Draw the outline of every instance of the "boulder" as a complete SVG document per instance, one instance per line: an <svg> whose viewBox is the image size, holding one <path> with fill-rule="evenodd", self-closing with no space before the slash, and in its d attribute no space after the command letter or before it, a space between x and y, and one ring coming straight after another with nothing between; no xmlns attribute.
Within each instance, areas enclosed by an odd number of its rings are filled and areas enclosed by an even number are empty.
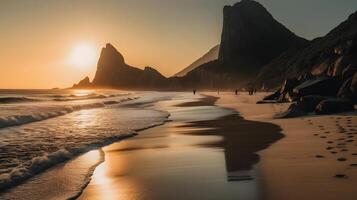
<svg viewBox="0 0 357 200"><path fill-rule="evenodd" d="M302 74L298 77L299 82L301 83L306 81L311 80L315 78L316 77L309 72L307 72Z"/></svg>
<svg viewBox="0 0 357 200"><path fill-rule="evenodd" d="M303 112L313 112L318 104L322 101L328 98L329 97L314 95L309 95L307 96L301 97L296 103L300 108Z"/></svg>
<svg viewBox="0 0 357 200"><path fill-rule="evenodd" d="M292 91L293 89L294 88L300 84L300 81L296 78L291 78L293 79L289 79L285 80L285 81L280 91L280 93L286 93Z"/></svg>
<svg viewBox="0 0 357 200"><path fill-rule="evenodd" d="M338 91L342 84L342 80L339 76L333 77L323 76L325 77L318 77L314 79L306 81L294 88L293 91L294 95L295 95L300 97L310 95L331 96L335 97L337 95Z"/></svg>
<svg viewBox="0 0 357 200"><path fill-rule="evenodd" d="M280 94L280 89L278 90L272 94L269 95L263 98L263 100L268 100L266 101L272 100L276 100L280 97L281 93Z"/></svg>
<svg viewBox="0 0 357 200"><path fill-rule="evenodd" d="M338 94L337 95L338 98L349 99L353 98L352 97L351 87L352 79L352 78L350 78L346 80L343 84L339 90Z"/></svg>
<svg viewBox="0 0 357 200"><path fill-rule="evenodd" d="M355 72L356 74L357 70L357 67L351 64L349 65L345 68L344 69L342 73L342 80L346 80L354 75Z"/></svg>
<svg viewBox="0 0 357 200"><path fill-rule="evenodd" d="M296 104L292 104L288 109L287 111L280 113L274 116L274 118L290 118L302 116L306 113L301 109L301 107Z"/></svg>
<svg viewBox="0 0 357 200"><path fill-rule="evenodd" d="M351 100L341 99L328 99L321 101L317 106L314 113L319 114L330 114L344 112L352 111L354 110L354 106Z"/></svg>
<svg viewBox="0 0 357 200"><path fill-rule="evenodd" d="M357 71L352 78L351 83L350 89L351 95L352 98L354 103L357 103Z"/></svg>

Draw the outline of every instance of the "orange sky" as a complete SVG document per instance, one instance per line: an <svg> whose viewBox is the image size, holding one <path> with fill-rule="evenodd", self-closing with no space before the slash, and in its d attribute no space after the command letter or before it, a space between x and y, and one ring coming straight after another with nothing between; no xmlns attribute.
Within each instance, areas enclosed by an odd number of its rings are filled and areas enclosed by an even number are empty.
<svg viewBox="0 0 357 200"><path fill-rule="evenodd" d="M157 69L166 76L170 76L187 66L220 41L222 22L222 9L224 5L233 4L236 0L102 0L63 0L59 1L53 0L0 1L0 88L41 88L68 87L79 80L88 75L93 78L96 68L96 63L86 67L79 68L67 62L70 56L70 52L79 44L89 44L95 48L98 55L101 48L108 42L112 43L124 56L128 64L139 67L151 66ZM284 10L280 8L289 5L282 0L260 1L272 12L274 16L298 34L310 38L323 34L348 16L357 6L354 0L346 0L347 5L322 7L320 16L324 18L329 17L334 20L324 20L318 27L314 24L307 26L295 10L298 5L307 7L307 3L296 5L290 10ZM316 15L316 9L304 14Z"/></svg>

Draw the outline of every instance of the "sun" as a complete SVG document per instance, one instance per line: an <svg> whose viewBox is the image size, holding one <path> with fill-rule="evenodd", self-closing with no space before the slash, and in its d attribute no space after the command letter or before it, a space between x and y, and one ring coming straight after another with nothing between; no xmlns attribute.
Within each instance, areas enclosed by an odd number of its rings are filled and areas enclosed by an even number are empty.
<svg viewBox="0 0 357 200"><path fill-rule="evenodd" d="M68 64L72 67L78 68L81 69L87 69L94 66L96 62L98 55L97 49L95 45L88 43L81 43L76 45L71 49L68 60Z"/></svg>

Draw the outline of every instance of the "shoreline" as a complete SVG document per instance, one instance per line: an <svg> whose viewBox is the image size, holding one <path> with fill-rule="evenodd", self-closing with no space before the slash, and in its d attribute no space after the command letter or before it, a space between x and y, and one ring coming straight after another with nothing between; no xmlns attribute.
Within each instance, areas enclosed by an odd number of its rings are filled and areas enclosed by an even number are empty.
<svg viewBox="0 0 357 200"><path fill-rule="evenodd" d="M224 196L228 199L235 199L237 195L251 199L261 199L260 189L257 183L258 178L253 167L259 159L255 152L268 147L274 141L283 137L278 134L280 129L274 124L246 121L235 112L216 106L215 103L219 97L206 96L198 101L178 102L174 100L160 102L153 107L166 108L171 113L170 121L161 126L143 131L136 137L110 145L104 148L106 159L95 171L91 182L78 199L98 199L105 191L105 196L113 199L120 198L159 199L177 199L176 192L181 193L183 198L211 198ZM259 127L273 133L260 140L253 139L259 134ZM242 128L241 134L234 134L238 127ZM188 188L190 188L190 194L184 193ZM208 185L202 179L212 183ZM249 146L243 144L249 141ZM159 170L161 175L157 176ZM197 99L198 95L192 98ZM245 138L245 142L240 141ZM206 191L207 187L211 190Z"/></svg>

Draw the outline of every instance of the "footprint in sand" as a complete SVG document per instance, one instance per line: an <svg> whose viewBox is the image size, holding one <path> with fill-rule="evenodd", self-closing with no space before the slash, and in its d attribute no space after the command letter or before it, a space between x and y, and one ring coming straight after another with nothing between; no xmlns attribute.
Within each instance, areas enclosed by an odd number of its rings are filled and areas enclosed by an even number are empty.
<svg viewBox="0 0 357 200"><path fill-rule="evenodd" d="M317 155L314 157L319 158L325 158L325 156L321 155Z"/></svg>
<svg viewBox="0 0 357 200"><path fill-rule="evenodd" d="M357 163L352 163L354 164L350 164L351 167L357 167Z"/></svg>
<svg viewBox="0 0 357 200"><path fill-rule="evenodd" d="M340 158L339 158L336 160L342 162L347 161L347 159L342 157Z"/></svg>
<svg viewBox="0 0 357 200"><path fill-rule="evenodd" d="M342 149L341 152L347 152L349 150L347 149Z"/></svg>
<svg viewBox="0 0 357 200"><path fill-rule="evenodd" d="M327 147L326 150L330 150L334 149L334 147Z"/></svg>
<svg viewBox="0 0 357 200"><path fill-rule="evenodd" d="M337 174L336 173L335 178L347 178L347 175L343 174Z"/></svg>
<svg viewBox="0 0 357 200"><path fill-rule="evenodd" d="M327 141L328 145L329 144L335 143L332 141Z"/></svg>
<svg viewBox="0 0 357 200"><path fill-rule="evenodd" d="M352 155L357 156L357 153L352 153Z"/></svg>
<svg viewBox="0 0 357 200"><path fill-rule="evenodd" d="M336 154L338 152L334 151L329 152L332 154Z"/></svg>
<svg viewBox="0 0 357 200"><path fill-rule="evenodd" d="M353 140L349 139L351 140L346 140L346 142L350 142L348 143L355 141Z"/></svg>
<svg viewBox="0 0 357 200"><path fill-rule="evenodd" d="M320 138L328 138L325 136L320 136Z"/></svg>

